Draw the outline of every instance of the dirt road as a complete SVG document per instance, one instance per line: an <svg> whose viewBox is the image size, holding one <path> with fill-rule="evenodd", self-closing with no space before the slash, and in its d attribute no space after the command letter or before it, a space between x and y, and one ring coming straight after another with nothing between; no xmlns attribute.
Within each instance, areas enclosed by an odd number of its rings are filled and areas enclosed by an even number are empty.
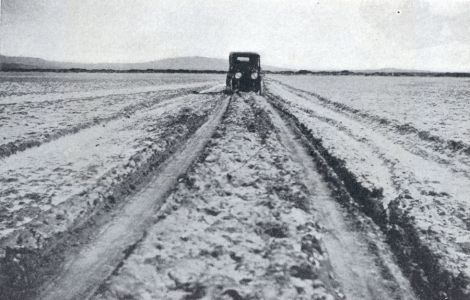
<svg viewBox="0 0 470 300"><path fill-rule="evenodd" d="M301 140L264 98L249 94L240 96L233 96L225 116L201 157L179 184L175 185L177 179L198 155L212 134L227 106L228 99L223 100L209 121L198 130L179 151L170 156L145 187L129 200L124 208L116 213L111 222L79 252L71 256L60 273L41 293L41 299L81 299L85 298L110 299L130 297L143 298L215 298L225 295L235 299L256 298L282 299L326 297L356 299L414 299L414 295L408 283L395 263L392 255L378 229L365 217L358 212L352 213L339 205L321 176ZM158 215L154 214L165 201ZM165 202L168 192L174 190Z"/></svg>
<svg viewBox="0 0 470 300"><path fill-rule="evenodd" d="M0 277L0 282L15 287L7 291L10 298L67 299L417 299L433 291L415 291L421 284L404 269L396 254L403 250L391 244L389 233L351 191L351 186L328 152L296 116L314 116L322 120L322 109L337 119L341 118L319 105L314 112L305 96L298 99L309 109L297 105L285 106L296 94L287 96L287 88L270 82L267 98L250 93L224 96L218 86L193 95L183 91L152 94L152 101L143 98L128 109L119 95L113 101L121 106L95 123L78 128L76 133L62 131L55 141L41 140L38 149L26 147L16 154L10 153L3 163L11 173L28 170L35 179L23 179L23 189L34 189L39 181L50 190L49 203L44 203L43 211L27 225L17 221L15 232L5 227L3 244L8 246L0 267L11 273ZM93 150L79 149L64 158L59 152L71 145L81 145ZM45 179L53 168L63 187ZM92 164L106 166L105 170L87 177ZM10 193L11 202L19 200L19 194ZM19 290L29 281L33 290ZM387 168L379 162L373 167L380 171ZM386 198L396 191L391 188L383 192ZM122 156L121 146L127 141L126 155ZM72 120L72 126L83 126ZM13 187L17 183L4 180ZM87 185L87 191L78 190ZM66 183L78 180L75 185Z"/></svg>

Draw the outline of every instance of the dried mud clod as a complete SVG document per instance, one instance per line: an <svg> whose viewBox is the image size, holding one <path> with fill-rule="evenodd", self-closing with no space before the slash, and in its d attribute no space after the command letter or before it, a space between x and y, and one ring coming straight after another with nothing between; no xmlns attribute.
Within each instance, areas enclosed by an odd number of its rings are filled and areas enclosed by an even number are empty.
<svg viewBox="0 0 470 300"><path fill-rule="evenodd" d="M251 97L245 100L250 106L252 111L252 117L246 120L246 125L248 132L256 133L261 140L261 144L264 145L269 135L273 133L275 127L274 126L267 112L255 102L254 98Z"/></svg>
<svg viewBox="0 0 470 300"><path fill-rule="evenodd" d="M262 232L267 235L274 238L285 238L289 236L289 229L287 225L288 224L286 224L270 222L268 223L259 223L257 224L261 229Z"/></svg>

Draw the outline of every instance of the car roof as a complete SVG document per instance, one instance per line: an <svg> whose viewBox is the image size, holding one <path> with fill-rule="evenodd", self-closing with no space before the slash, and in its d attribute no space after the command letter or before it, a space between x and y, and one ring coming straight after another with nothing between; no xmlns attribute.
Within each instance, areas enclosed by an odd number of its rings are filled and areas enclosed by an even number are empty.
<svg viewBox="0 0 470 300"><path fill-rule="evenodd" d="M231 52L230 55L230 57L235 56L259 56L259 54L254 52Z"/></svg>

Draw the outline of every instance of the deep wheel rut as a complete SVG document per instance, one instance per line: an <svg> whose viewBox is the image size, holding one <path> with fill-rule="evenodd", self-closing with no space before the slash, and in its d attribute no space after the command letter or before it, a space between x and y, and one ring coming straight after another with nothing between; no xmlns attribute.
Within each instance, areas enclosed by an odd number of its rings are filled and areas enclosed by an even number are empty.
<svg viewBox="0 0 470 300"><path fill-rule="evenodd" d="M224 97L221 101L207 122L199 128L191 138L161 166L157 170L153 179L129 200L128 204L98 233L96 237L80 250L78 254L68 259L65 263L63 269L56 278L42 289L39 299L86 299L92 295L104 279L106 279L126 256L129 249L141 239L147 227L152 223L155 213L176 184L178 177L185 173L204 148L220 121L229 103L229 97Z"/></svg>
<svg viewBox="0 0 470 300"><path fill-rule="evenodd" d="M292 158L304 166L304 182L312 195L311 206L316 213L316 217L325 228L323 241L328 252L332 266L341 285L348 299L416 299L408 281L395 262L394 258L379 229L369 219L358 212L347 209L338 203L332 196L331 190L322 178L312 157L308 154L305 146L308 142L288 121L284 121L278 112L262 97L256 97L257 101L270 113L273 123L279 130L281 141L292 153Z"/></svg>

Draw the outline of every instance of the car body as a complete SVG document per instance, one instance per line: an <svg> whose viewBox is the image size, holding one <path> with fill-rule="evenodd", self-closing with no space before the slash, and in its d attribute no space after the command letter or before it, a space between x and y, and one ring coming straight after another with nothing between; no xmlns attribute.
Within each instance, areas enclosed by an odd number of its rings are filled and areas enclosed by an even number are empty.
<svg viewBox="0 0 470 300"><path fill-rule="evenodd" d="M229 68L226 80L226 88L228 92L239 92L237 91L248 92L252 91L262 94L263 86L262 81L260 59L260 55L253 52L232 52L229 56Z"/></svg>

